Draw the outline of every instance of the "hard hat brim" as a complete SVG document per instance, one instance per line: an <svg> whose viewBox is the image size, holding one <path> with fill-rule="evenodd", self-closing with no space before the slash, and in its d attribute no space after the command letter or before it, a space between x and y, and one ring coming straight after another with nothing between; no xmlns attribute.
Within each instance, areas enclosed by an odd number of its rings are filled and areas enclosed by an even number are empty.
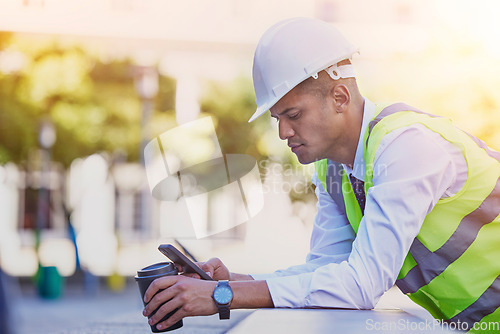
<svg viewBox="0 0 500 334"><path fill-rule="evenodd" d="M254 121L256 119L261 116L269 110L271 108L267 108L267 104L265 105L263 105L258 108L248 121L249 123Z"/></svg>

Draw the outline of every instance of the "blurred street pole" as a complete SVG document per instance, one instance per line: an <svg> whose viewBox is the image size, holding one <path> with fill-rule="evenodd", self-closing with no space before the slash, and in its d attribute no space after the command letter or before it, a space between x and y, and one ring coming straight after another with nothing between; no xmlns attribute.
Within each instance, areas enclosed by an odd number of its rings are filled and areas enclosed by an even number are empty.
<svg viewBox="0 0 500 334"><path fill-rule="evenodd" d="M149 124L154 108L154 99L158 93L159 85L159 81L158 72L156 68L152 66L137 66L135 69L135 75L134 77L136 90L141 100L142 115L141 120L141 135L139 155L139 159L140 163L143 168L144 180L145 181L145 176L144 149L150 138ZM140 199L140 226L141 234L143 235L145 231L148 231L151 220L151 195L148 187L147 182L143 182Z"/></svg>
<svg viewBox="0 0 500 334"><path fill-rule="evenodd" d="M40 236L42 228L47 228L50 224L49 220L50 214L50 199L49 195L50 181L51 149L56 140L56 133L52 122L48 120L43 120L40 126L38 141L40 146L40 176L37 200L36 223L36 238L35 245L37 252L40 244Z"/></svg>
<svg viewBox="0 0 500 334"><path fill-rule="evenodd" d="M143 150L149 140L148 135L149 137L148 125L154 109L154 99L158 92L159 87L158 80L158 73L156 68L152 66L137 66L135 69L135 88L141 100L142 115L141 122L141 142L139 155L141 164L144 165Z"/></svg>

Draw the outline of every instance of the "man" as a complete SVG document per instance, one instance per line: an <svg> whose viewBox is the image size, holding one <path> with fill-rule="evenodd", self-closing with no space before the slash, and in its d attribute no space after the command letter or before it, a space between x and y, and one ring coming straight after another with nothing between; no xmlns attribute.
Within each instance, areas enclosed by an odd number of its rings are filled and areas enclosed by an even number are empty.
<svg viewBox="0 0 500 334"><path fill-rule="evenodd" d="M313 178L318 198L318 208L311 239L311 249L305 264L266 275L245 275L230 273L220 260L212 259L200 266L216 280L229 280L231 283L202 281L187 277L168 277L155 281L145 295L146 306L144 314L148 315L161 304L168 300L150 320L153 325L167 312L179 309L163 326L170 326L183 317L193 315L226 314L230 308L279 307L330 307L372 309L382 294L395 284L414 301L424 307L437 319L453 322L466 322L470 329L478 322L498 322L500 318L500 181L500 154L491 150L482 142L453 127L448 120L427 114L401 103L387 106L375 105L360 94L349 58L358 51L333 27L320 21L304 18L297 18L280 22L269 29L262 37L255 53L253 73L257 110L250 121L269 111L279 124L279 137L286 142L302 164L315 163L316 172ZM229 302L217 301L216 291L231 287ZM160 289L166 289L153 296Z"/></svg>

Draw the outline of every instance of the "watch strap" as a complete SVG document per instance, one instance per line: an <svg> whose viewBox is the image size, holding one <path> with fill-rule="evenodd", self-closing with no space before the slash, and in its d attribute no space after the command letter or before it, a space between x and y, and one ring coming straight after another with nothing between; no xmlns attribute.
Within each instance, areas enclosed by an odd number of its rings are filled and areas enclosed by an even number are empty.
<svg viewBox="0 0 500 334"><path fill-rule="evenodd" d="M230 313L229 306L218 306L219 315L219 319L221 320L230 319Z"/></svg>

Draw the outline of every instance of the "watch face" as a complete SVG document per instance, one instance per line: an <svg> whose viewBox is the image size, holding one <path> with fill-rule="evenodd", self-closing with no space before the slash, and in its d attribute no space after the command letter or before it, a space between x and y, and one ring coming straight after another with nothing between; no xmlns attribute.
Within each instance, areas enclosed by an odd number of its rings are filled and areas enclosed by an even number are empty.
<svg viewBox="0 0 500 334"><path fill-rule="evenodd" d="M231 289L227 287L224 286L216 288L213 296L217 303L222 304L227 304L232 300L233 294Z"/></svg>

